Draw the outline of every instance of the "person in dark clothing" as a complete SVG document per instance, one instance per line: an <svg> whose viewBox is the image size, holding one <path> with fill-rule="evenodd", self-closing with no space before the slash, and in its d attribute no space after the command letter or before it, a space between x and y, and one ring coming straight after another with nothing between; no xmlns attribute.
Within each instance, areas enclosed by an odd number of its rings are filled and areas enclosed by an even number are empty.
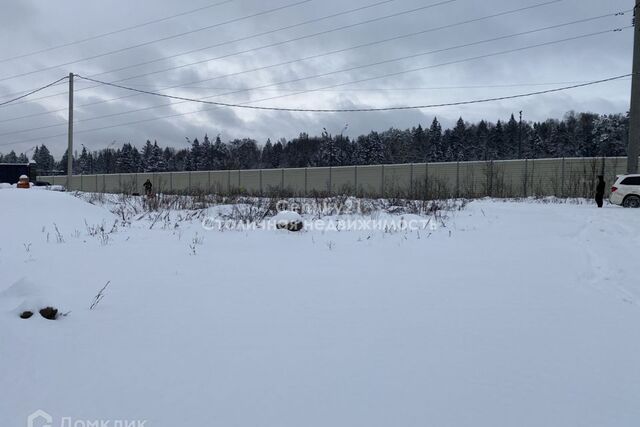
<svg viewBox="0 0 640 427"><path fill-rule="evenodd" d="M152 195L152 184L150 180L148 178L144 184L143 184L145 191L146 196L148 196L148 197Z"/></svg>
<svg viewBox="0 0 640 427"><path fill-rule="evenodd" d="M605 182L602 175L598 175L598 182L596 187L596 191L595 198L598 208L602 208L603 206L603 201L605 189Z"/></svg>

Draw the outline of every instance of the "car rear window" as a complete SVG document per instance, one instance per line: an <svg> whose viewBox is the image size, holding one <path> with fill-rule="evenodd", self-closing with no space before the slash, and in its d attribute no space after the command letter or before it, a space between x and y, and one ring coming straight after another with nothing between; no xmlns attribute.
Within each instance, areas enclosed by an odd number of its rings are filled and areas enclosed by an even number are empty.
<svg viewBox="0 0 640 427"><path fill-rule="evenodd" d="M629 178L625 178L621 183L623 185L640 185L640 177L627 177Z"/></svg>

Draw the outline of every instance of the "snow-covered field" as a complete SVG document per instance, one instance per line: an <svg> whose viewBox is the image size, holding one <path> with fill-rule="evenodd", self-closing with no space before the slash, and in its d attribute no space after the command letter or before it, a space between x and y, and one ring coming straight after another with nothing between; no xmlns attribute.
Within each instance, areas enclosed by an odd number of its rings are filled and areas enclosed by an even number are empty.
<svg viewBox="0 0 640 427"><path fill-rule="evenodd" d="M146 420L146 427L209 426L421 426L640 426L640 212L609 206L599 211L591 204L477 201L418 231L386 230L366 231L204 230L200 217L177 211L151 228L147 216L124 226L105 206L90 204L70 194L41 190L0 189L0 427L24 426L28 415L39 409L53 416L52 426L87 421ZM54 321L43 319L36 311L47 304L69 314ZM108 281L104 296L94 310L88 310L95 296ZM35 310L31 319L19 319L21 310ZM104 223L104 234L94 227Z"/></svg>

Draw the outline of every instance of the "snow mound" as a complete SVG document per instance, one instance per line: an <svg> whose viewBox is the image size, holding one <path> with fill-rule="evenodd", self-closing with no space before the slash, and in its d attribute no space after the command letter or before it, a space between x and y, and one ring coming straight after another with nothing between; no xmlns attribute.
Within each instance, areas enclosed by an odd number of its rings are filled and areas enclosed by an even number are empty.
<svg viewBox="0 0 640 427"><path fill-rule="evenodd" d="M25 311L30 311L36 313L41 309L51 304L51 298L47 293L45 289L36 285L35 283L24 278L22 278L0 292L0 310L11 315L16 316Z"/></svg>
<svg viewBox="0 0 640 427"><path fill-rule="evenodd" d="M62 185L55 185L39 186L35 186L32 182L31 187L31 188L35 190L44 190L62 192L66 191L66 188Z"/></svg>
<svg viewBox="0 0 640 427"><path fill-rule="evenodd" d="M273 217L273 221L277 224L285 225L289 223L298 222L303 222L302 216L296 212L292 211L282 211Z"/></svg>
<svg viewBox="0 0 640 427"><path fill-rule="evenodd" d="M71 194L51 191L29 191L13 189L13 190L0 191L0 206L2 206L2 217L0 223L0 234L6 242L11 243L2 247L3 251L24 250L23 243L34 243L41 240L48 232L52 239L56 233L54 226L67 239L76 230L85 230L87 223L91 225L98 223L112 224L117 218L114 214L101 207L96 206L72 196Z"/></svg>

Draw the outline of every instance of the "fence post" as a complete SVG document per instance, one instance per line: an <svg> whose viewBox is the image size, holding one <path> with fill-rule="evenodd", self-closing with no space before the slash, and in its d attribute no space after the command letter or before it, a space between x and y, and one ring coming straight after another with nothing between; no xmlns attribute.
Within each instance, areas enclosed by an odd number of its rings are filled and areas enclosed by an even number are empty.
<svg viewBox="0 0 640 427"><path fill-rule="evenodd" d="M458 160L456 163L456 198L459 198L460 196L460 179L459 173L460 167L460 163Z"/></svg>
<svg viewBox="0 0 640 427"><path fill-rule="evenodd" d="M188 171L188 182L187 193L190 193L191 191L192 186L191 175L191 171Z"/></svg>
<svg viewBox="0 0 640 427"><path fill-rule="evenodd" d="M524 164L524 172L523 191L525 199L527 197L528 197L527 187L528 179L528 159L525 159Z"/></svg>
<svg viewBox="0 0 640 427"><path fill-rule="evenodd" d="M354 179L355 187L354 192L355 192L354 196L358 197L358 167L356 164L354 167Z"/></svg>
<svg viewBox="0 0 640 427"><path fill-rule="evenodd" d="M410 183L409 187L410 193L410 198L413 198L414 191L414 165L412 162L410 165Z"/></svg>
<svg viewBox="0 0 640 427"><path fill-rule="evenodd" d="M565 157L562 157L561 168L561 184L560 193L561 197L565 197Z"/></svg>
<svg viewBox="0 0 640 427"><path fill-rule="evenodd" d="M489 163L489 180L488 189L489 193L487 196L491 197L493 195L494 175L494 161L492 158Z"/></svg>
<svg viewBox="0 0 640 427"><path fill-rule="evenodd" d="M424 191L424 195L425 201L428 197L428 193L429 173L429 167L428 169L429 163L427 163L429 162L425 163L425 180L424 184L425 188Z"/></svg>
<svg viewBox="0 0 640 427"><path fill-rule="evenodd" d="M262 197L263 194L263 171L261 168L259 171L259 192Z"/></svg>
<svg viewBox="0 0 640 427"><path fill-rule="evenodd" d="M169 192L172 193L173 193L173 172L169 172Z"/></svg>
<svg viewBox="0 0 640 427"><path fill-rule="evenodd" d="M385 164L381 165L381 197L384 198L385 194Z"/></svg>
<svg viewBox="0 0 640 427"><path fill-rule="evenodd" d="M284 168L282 168L281 171L281 192L284 192Z"/></svg>
<svg viewBox="0 0 640 427"><path fill-rule="evenodd" d="M304 169L305 174L304 179L305 179L304 184L304 192L306 197L308 194L308 167L305 167L305 171Z"/></svg>
<svg viewBox="0 0 640 427"><path fill-rule="evenodd" d="M209 171L207 172L208 176L208 185L207 194L211 194L212 193L211 176L211 171Z"/></svg>

